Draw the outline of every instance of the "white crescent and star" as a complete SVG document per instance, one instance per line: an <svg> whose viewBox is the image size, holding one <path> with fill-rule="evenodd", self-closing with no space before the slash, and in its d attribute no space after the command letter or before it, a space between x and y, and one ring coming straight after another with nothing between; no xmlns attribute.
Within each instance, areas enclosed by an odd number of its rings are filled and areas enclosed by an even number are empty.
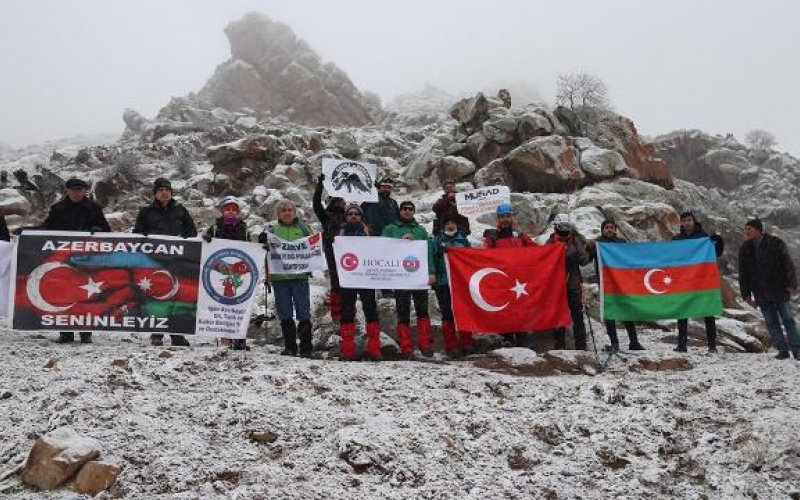
<svg viewBox="0 0 800 500"><path fill-rule="evenodd" d="M48 272L60 268L69 268L71 267L61 262L50 262L41 265L36 268L30 273L26 286L26 291L29 299L32 305L41 311L53 313L66 311L72 307L75 303L63 306L55 306L44 300L41 294L40 285L41 281Z"/></svg>
<svg viewBox="0 0 800 500"><path fill-rule="evenodd" d="M666 293L670 285L673 281L671 277L664 270L659 268L655 268L648 271L645 275L643 279L643 284L646 289L652 294L662 294ZM664 278L660 281L665 285L663 289L658 289L653 286L653 278L656 273L664 273Z"/></svg>
<svg viewBox="0 0 800 500"><path fill-rule="evenodd" d="M154 299L159 300L166 300L170 299L176 295L178 291L179 287L179 282L174 277L174 276L167 271L162 269L153 272L152 276L159 274L163 274L169 277L172 285L170 290L164 294L159 296L153 296ZM140 284L141 287L141 281Z"/></svg>
<svg viewBox="0 0 800 500"><path fill-rule="evenodd" d="M469 281L469 289L470 295L474 303L480 308L488 312L497 312L506 308L510 302L497 306L488 303L482 295L480 291L480 286L482 279L491 274L499 274L508 277L506 273L496 268L482 268L475 272L471 277ZM517 300L523 295L529 295L526 289L527 284L515 279L515 285L509 290L515 293Z"/></svg>

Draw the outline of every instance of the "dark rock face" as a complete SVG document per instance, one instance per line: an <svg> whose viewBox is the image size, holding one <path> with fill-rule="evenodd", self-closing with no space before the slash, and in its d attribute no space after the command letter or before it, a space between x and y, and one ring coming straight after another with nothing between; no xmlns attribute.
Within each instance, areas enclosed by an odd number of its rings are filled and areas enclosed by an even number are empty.
<svg viewBox="0 0 800 500"><path fill-rule="evenodd" d="M344 72L332 63L322 63L318 55L285 24L273 21L263 14L249 13L240 20L229 24L225 30L231 46L232 58L219 66L214 75L198 94L199 99L210 103L211 107L220 107L234 112L246 108L260 114L282 117L297 124L319 125L360 126L371 122L369 103Z"/></svg>

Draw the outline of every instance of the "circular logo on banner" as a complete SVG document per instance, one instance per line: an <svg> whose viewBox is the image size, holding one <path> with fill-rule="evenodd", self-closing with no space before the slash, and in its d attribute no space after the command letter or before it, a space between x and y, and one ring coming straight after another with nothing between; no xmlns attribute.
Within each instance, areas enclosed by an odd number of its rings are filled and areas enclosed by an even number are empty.
<svg viewBox="0 0 800 500"><path fill-rule="evenodd" d="M350 253L346 253L340 258L340 263L343 269L347 271L351 271L355 270L358 266L359 260L356 254Z"/></svg>
<svg viewBox="0 0 800 500"><path fill-rule="evenodd" d="M256 264L248 254L240 250L232 248L226 248L213 253L207 260L202 272L202 283L205 290L213 300L225 305L238 305L250 298L258 282L258 268Z"/></svg>
<svg viewBox="0 0 800 500"><path fill-rule="evenodd" d="M406 272L412 273L417 272L420 268L420 261L414 256L408 256L403 259L402 265Z"/></svg>

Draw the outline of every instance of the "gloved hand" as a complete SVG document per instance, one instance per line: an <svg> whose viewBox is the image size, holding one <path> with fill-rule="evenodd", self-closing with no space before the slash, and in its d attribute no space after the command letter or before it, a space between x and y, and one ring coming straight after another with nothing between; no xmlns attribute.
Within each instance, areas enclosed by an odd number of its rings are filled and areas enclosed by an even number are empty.
<svg viewBox="0 0 800 500"><path fill-rule="evenodd" d="M321 183L323 182L325 178L325 174L321 173L318 177L318 182Z"/></svg>
<svg viewBox="0 0 800 500"><path fill-rule="evenodd" d="M16 236L20 236L23 232L24 228L20 226L12 231L11 234L15 235Z"/></svg>
<svg viewBox="0 0 800 500"><path fill-rule="evenodd" d="M202 236L203 240L209 243L211 242L213 238L211 234L209 233L203 233Z"/></svg>

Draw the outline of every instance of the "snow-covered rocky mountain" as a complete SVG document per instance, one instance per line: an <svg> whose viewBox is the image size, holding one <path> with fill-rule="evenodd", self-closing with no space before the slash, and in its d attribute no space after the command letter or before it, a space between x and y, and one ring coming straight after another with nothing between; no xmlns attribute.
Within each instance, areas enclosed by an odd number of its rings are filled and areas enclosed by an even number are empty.
<svg viewBox="0 0 800 500"><path fill-rule="evenodd" d="M326 313L326 280L320 275L311 280L316 345L321 361L287 360L268 345L281 342L276 324L252 330L260 345L243 358L207 345L185 350L148 348L146 336L99 336L94 346L54 347L43 337L0 330L0 492L15 498L39 497L9 474L36 437L65 424L106 442L125 469L107 498L434 498L779 497L799 494L797 430L790 425L800 403L790 381L796 367L773 362L764 352L770 344L759 313L736 299L736 257L745 219L758 214L788 242L798 260L800 162L788 155L751 151L734 141L696 132L677 132L648 141L640 137L632 120L607 111L587 115L514 98L510 108L491 91L459 99L431 86L382 106L375 96L357 89L338 67L325 62L287 26L257 13L227 26L232 55L198 93L172 99L154 118L124 109L125 132L121 138L80 140L15 150L0 146L0 210L11 227L40 223L69 176L87 179L115 231L129 231L138 208L151 201L154 178L170 177L177 196L204 229L216 218L215 200L229 193L242 198L251 232L261 232L282 197L294 200L312 225L311 196L324 157L339 157L371 162L398 181L395 198L415 200L420 220L430 229L442 179L454 178L462 190L488 184L501 175L512 189L521 229L545 239L554 214L568 212L585 237L597 237L602 219L618 220L621 234L631 241L663 240L678 232L678 213L693 209L706 228L727 238L723 290L726 312L719 322L721 357L673 355L674 321L642 325L647 354L613 359L611 371L600 374L596 357L559 353L547 357L522 350L498 351L495 336L479 337L482 354L459 362L438 357L429 363L343 364L328 360L337 353L336 326ZM395 351L393 301L379 300L387 359ZM597 314L597 286L588 265L586 288L598 347L606 342ZM693 350L702 344L702 326L692 321ZM550 336L539 336L534 347L542 353L550 346ZM493 220L484 217L472 231L476 238ZM268 441L252 440L253 432L270 433ZM273 306L261 296L258 313Z"/></svg>

